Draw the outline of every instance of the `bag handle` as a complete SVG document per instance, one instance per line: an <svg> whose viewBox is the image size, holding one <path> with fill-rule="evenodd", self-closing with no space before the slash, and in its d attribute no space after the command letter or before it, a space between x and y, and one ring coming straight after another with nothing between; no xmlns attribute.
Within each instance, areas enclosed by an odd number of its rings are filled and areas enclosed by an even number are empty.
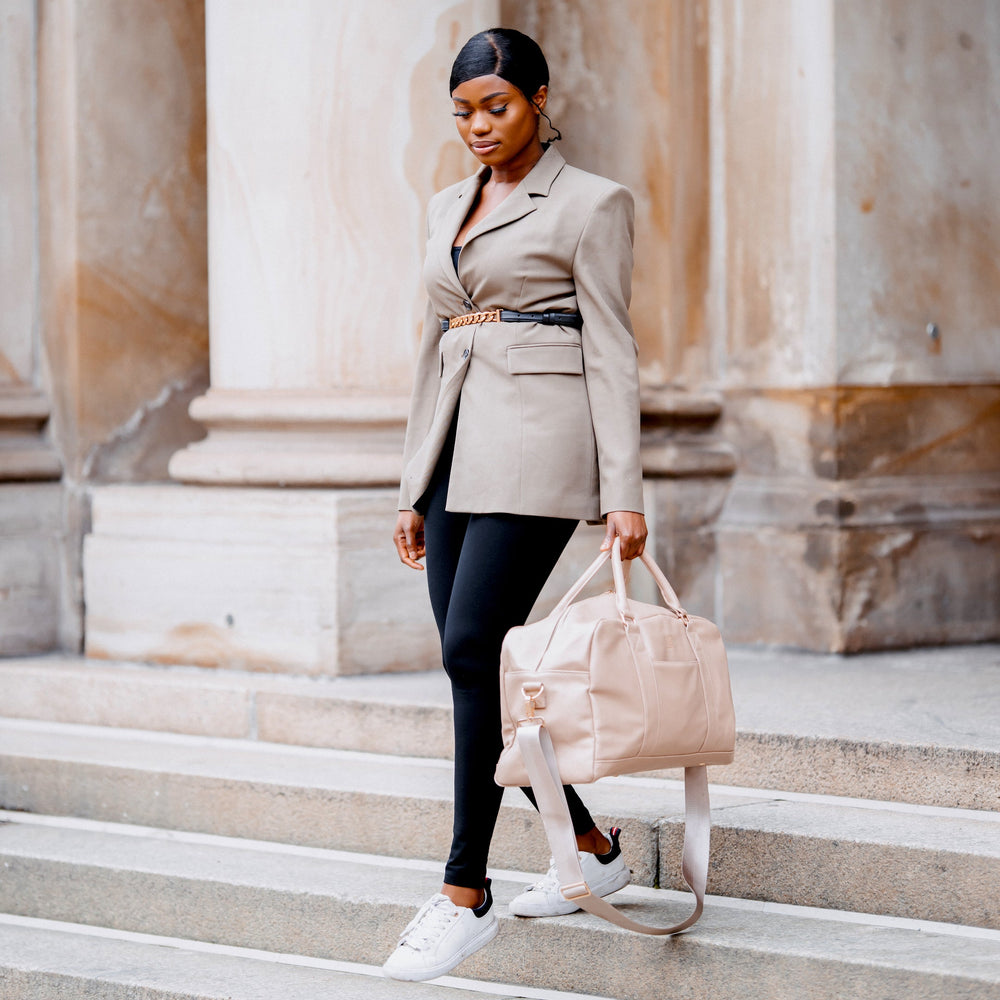
<svg viewBox="0 0 1000 1000"><path fill-rule="evenodd" d="M640 558L656 583L666 608L683 617L685 613L678 596L663 572L645 549Z"/></svg>
<svg viewBox="0 0 1000 1000"><path fill-rule="evenodd" d="M608 559L611 554L603 550L588 567L567 592L548 616L554 619L558 619L576 599L584 588L596 574Z"/></svg>
<svg viewBox="0 0 1000 1000"><path fill-rule="evenodd" d="M629 617L627 601L628 597L626 578L621 557L621 537L616 535L611 551L602 551L583 573L559 602L550 614L553 619L559 618L575 600L608 559L611 558L617 609L623 617ZM648 552L644 550L640 558L656 583L666 608L681 617L685 615L678 596L665 576Z"/></svg>
<svg viewBox="0 0 1000 1000"><path fill-rule="evenodd" d="M526 767L560 878L562 895L584 910L629 930L652 935L672 935L692 926L702 915L707 880L710 840L710 809L706 766L685 767L685 832L682 859L682 874L695 896L695 909L688 918L673 926L664 928L642 924L628 918L606 900L591 893L583 875L571 819L550 735L540 719L524 720L517 730L516 742Z"/></svg>

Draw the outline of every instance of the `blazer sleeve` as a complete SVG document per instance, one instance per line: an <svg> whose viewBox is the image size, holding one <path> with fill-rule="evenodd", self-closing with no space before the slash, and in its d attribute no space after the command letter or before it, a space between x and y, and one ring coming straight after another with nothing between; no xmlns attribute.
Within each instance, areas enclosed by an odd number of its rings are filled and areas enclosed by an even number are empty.
<svg viewBox="0 0 1000 1000"><path fill-rule="evenodd" d="M642 470L639 450L640 418L637 348L628 312L631 295L634 227L634 201L629 190L616 184L598 197L585 224L572 262L578 308L583 320L582 338L585 376L597 448L601 515L621 509L643 513Z"/></svg>
<svg viewBox="0 0 1000 1000"><path fill-rule="evenodd" d="M405 470L411 458L426 436L433 420L440 381L439 356L440 322L429 299L426 306L407 423L403 454L403 474L398 502L398 510L411 510L412 504L405 480Z"/></svg>

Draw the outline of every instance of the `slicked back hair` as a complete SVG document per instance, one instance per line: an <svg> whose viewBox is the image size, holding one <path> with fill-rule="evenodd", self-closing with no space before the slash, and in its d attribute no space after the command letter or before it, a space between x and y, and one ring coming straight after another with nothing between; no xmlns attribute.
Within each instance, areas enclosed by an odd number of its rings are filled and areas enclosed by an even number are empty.
<svg viewBox="0 0 1000 1000"><path fill-rule="evenodd" d="M549 83L549 72L547 63L540 47L532 38L514 29L496 27L476 34L467 41L454 60L449 81L449 94L468 80L483 76L496 75L515 86L530 101L540 88Z"/></svg>

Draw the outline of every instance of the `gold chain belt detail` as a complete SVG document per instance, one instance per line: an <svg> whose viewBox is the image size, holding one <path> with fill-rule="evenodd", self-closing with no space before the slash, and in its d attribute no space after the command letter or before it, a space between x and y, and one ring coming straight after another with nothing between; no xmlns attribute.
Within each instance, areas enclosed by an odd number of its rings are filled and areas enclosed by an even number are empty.
<svg viewBox="0 0 1000 1000"><path fill-rule="evenodd" d="M468 313L448 319L449 329L469 325L494 322L497 323L501 322L501 308L489 311L477 312Z"/></svg>

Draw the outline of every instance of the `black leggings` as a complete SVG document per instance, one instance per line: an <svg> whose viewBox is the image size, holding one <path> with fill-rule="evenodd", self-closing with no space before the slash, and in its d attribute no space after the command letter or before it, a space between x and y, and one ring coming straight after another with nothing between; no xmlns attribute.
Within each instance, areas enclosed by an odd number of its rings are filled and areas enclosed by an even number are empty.
<svg viewBox="0 0 1000 1000"><path fill-rule="evenodd" d="M452 513L445 509L454 440L454 423L432 480L416 508L425 515L426 568L431 602L441 639L443 663L452 685L455 741L455 808L452 847L445 873L446 884L481 889L485 880L489 847L504 791L494 781L494 770L502 747L499 684L500 648L508 629L523 624L578 522L570 519L504 514ZM575 832L582 835L594 827L593 820L574 789L565 787ZM533 803L531 789L523 789Z"/></svg>

